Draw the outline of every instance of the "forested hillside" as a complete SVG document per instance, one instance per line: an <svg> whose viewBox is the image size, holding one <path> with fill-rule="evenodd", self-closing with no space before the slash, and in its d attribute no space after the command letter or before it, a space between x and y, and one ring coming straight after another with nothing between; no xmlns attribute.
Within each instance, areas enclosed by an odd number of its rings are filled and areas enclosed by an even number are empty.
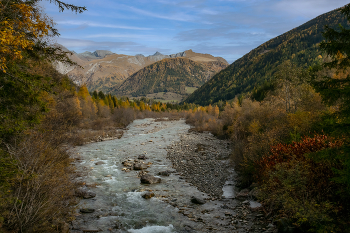
<svg viewBox="0 0 350 233"><path fill-rule="evenodd" d="M187 58L167 58L150 65L144 68L127 78L120 87L114 88L110 88L108 92L117 94L119 96L128 95L137 96L160 92L172 92L184 95L186 94L186 86L191 87L195 87L197 88L201 86L215 74L227 66L226 62L220 61L196 62Z"/></svg>
<svg viewBox="0 0 350 233"><path fill-rule="evenodd" d="M288 59L293 63L303 67L307 67L318 63L323 55L319 48L319 44L323 39L322 33L326 24L333 28L340 24L349 26L346 20L337 10L335 10L319 16L302 25L266 42L242 57L216 75L204 85L187 98L184 102L206 105L217 102L221 100L223 101L233 99L236 95L247 94L257 89L267 81L271 81L274 77L278 66Z"/></svg>

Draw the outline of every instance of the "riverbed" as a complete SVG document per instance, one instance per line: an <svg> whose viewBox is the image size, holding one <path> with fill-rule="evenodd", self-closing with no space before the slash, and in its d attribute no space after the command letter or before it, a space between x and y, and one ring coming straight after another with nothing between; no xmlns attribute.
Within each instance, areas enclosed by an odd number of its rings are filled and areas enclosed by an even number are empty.
<svg viewBox="0 0 350 233"><path fill-rule="evenodd" d="M84 174L78 181L84 183L83 189L93 192L97 196L87 199L80 199L76 209L76 220L72 221L71 232L163 232L246 232L254 229L258 232L263 232L259 226L254 227L254 223L248 219L250 210L242 201L234 199L237 191L234 185L234 172L229 164L230 145L228 141L219 140L209 133L189 133L190 126L186 125L184 120L172 121L149 119L136 120L129 126L120 139L98 142L74 148L77 169ZM146 172L162 180L159 184L141 184L140 177L142 171L128 170L122 163L126 161L133 161L140 156L147 158L141 161L148 165ZM193 196L204 202L198 205L192 202ZM146 193L153 193L154 197L147 199L141 197ZM169 176L159 175L163 170L169 172ZM91 210L90 213L81 213L85 209Z"/></svg>

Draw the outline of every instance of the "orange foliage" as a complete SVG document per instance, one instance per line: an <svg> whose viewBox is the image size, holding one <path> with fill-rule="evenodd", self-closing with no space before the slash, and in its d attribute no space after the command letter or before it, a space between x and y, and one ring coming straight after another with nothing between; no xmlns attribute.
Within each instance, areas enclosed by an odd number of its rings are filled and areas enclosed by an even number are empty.
<svg viewBox="0 0 350 233"><path fill-rule="evenodd" d="M7 66L7 62L15 60L19 60L23 59L23 50L32 50L35 43L34 40L41 38L47 35L50 29L50 27L40 15L38 12L34 11L34 9L26 4L14 4L6 8L1 2L0 5L0 16L4 12L10 10L9 7L13 7L12 11L13 10L16 17L12 18L13 19L6 18L0 22L0 70L6 73ZM28 38L28 34L31 34L33 38Z"/></svg>
<svg viewBox="0 0 350 233"><path fill-rule="evenodd" d="M263 157L256 163L260 170L260 175L266 171L274 168L276 164L287 162L293 159L302 160L307 160L306 154L323 150L327 148L337 148L343 145L343 140L335 140L334 138L323 135L316 134L313 138L307 136L303 137L300 142L294 142L288 145L280 143L274 146L271 146L270 154Z"/></svg>

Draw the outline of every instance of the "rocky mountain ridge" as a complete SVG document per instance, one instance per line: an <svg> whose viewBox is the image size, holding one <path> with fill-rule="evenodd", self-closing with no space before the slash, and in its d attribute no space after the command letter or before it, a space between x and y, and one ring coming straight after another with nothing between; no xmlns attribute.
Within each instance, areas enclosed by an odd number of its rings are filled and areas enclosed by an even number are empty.
<svg viewBox="0 0 350 233"><path fill-rule="evenodd" d="M166 58L147 66L133 74L128 78L117 88L112 88L107 92L114 93L119 96L144 96L150 94L162 92L170 92L185 96L187 95L186 87L194 88L196 89L202 85L218 72L227 67L227 64L221 61L200 62L191 60L191 59L184 57L179 57L175 58Z"/></svg>
<svg viewBox="0 0 350 233"><path fill-rule="evenodd" d="M130 76L140 70L154 63L164 59L187 58L193 61L201 63L215 62L220 61L224 67L228 65L226 60L220 57L215 57L209 54L196 53L191 50L169 55L164 55L159 52L156 53L147 57L141 54L133 56L113 53L105 50L97 50L94 52L74 53L69 57L82 67L78 67L68 66L64 64L57 64L56 67L60 72L66 74L78 85L86 84L90 92L95 90L99 91L108 92L112 90L117 90L120 85ZM69 50L60 45L64 50L68 51Z"/></svg>

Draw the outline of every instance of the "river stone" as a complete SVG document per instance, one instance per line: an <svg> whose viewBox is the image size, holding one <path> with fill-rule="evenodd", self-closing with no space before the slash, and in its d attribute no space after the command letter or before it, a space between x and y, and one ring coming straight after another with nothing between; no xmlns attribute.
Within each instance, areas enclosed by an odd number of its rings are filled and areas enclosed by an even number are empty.
<svg viewBox="0 0 350 233"><path fill-rule="evenodd" d="M123 165L127 167L132 167L133 165L133 163L125 161L121 163L123 164Z"/></svg>
<svg viewBox="0 0 350 233"><path fill-rule="evenodd" d="M207 202L205 200L199 197L192 196L191 198L191 202L195 204L204 204Z"/></svg>
<svg viewBox="0 0 350 233"><path fill-rule="evenodd" d="M147 159L148 158L144 155L140 155L139 154L138 159L143 160Z"/></svg>
<svg viewBox="0 0 350 233"><path fill-rule="evenodd" d="M85 199L94 198L96 195L97 194L93 192L82 188L80 188L75 191L75 195L78 197L81 197Z"/></svg>
<svg viewBox="0 0 350 233"><path fill-rule="evenodd" d="M142 197L146 199L150 199L150 198L154 197L154 193L152 192L147 192L142 195Z"/></svg>
<svg viewBox="0 0 350 233"><path fill-rule="evenodd" d="M96 161L95 165L101 165L106 163L102 161L101 161L97 162Z"/></svg>
<svg viewBox="0 0 350 233"><path fill-rule="evenodd" d="M87 232L85 233L92 232L98 232L101 230L97 229L82 229L82 232L84 233Z"/></svg>
<svg viewBox="0 0 350 233"><path fill-rule="evenodd" d="M147 169L147 165L142 163L135 163L134 166L134 170L142 170Z"/></svg>
<svg viewBox="0 0 350 233"><path fill-rule="evenodd" d="M236 199L242 200L246 200L248 198L250 190L249 192L249 189L244 189L242 190L236 195Z"/></svg>
<svg viewBox="0 0 350 233"><path fill-rule="evenodd" d="M149 184L160 183L161 181L161 179L159 178L157 178L149 174L147 174L142 176L141 175L140 181L141 179L141 183L145 184Z"/></svg>
<svg viewBox="0 0 350 233"><path fill-rule="evenodd" d="M259 202L253 201L249 201L249 206L252 210L256 210L261 208L262 206Z"/></svg>
<svg viewBox="0 0 350 233"><path fill-rule="evenodd" d="M164 171L162 171L158 173L158 175L165 176L169 176L172 172L168 170Z"/></svg>
<svg viewBox="0 0 350 233"><path fill-rule="evenodd" d="M96 210L95 209L89 208L84 208L79 210L81 211L79 212L84 213L92 213Z"/></svg>

